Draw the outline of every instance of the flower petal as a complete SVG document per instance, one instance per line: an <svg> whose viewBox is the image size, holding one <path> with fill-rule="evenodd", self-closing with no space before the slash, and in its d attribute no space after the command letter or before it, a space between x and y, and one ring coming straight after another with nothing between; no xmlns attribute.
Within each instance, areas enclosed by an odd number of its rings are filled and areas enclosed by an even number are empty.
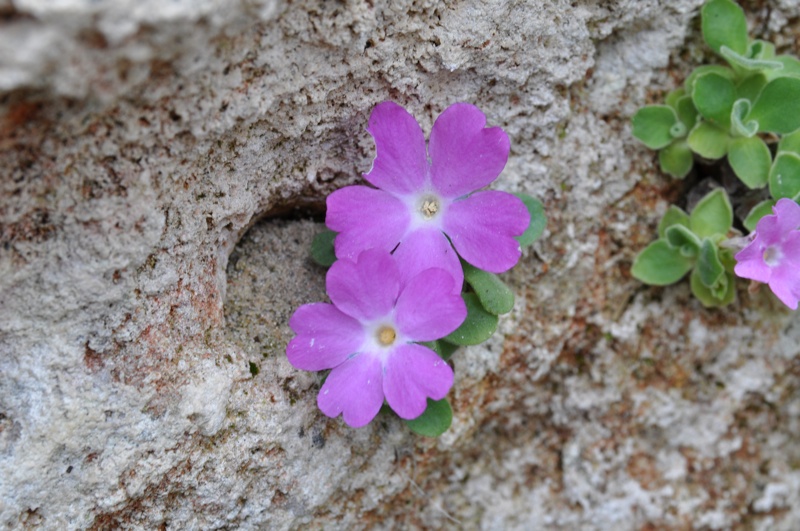
<svg viewBox="0 0 800 531"><path fill-rule="evenodd" d="M522 201L513 195L498 191L484 191L473 194L465 199L453 202L444 216L443 226L453 245L460 255L468 262L478 268L494 273L504 272L516 264L521 254L519 242L513 237L523 234L530 222L530 214Z"/></svg>
<svg viewBox="0 0 800 531"><path fill-rule="evenodd" d="M416 418L425 411L428 397L437 400L444 398L451 388L453 381L453 372L449 365L431 350L420 345L407 344L398 347L391 353L386 363L384 374L383 387L387 402L400 417L406 419Z"/></svg>
<svg viewBox="0 0 800 531"><path fill-rule="evenodd" d="M800 300L800 273L794 264L787 264L772 269L772 274L769 280L769 287L778 298L787 306L792 310L796 310L798 306L798 300Z"/></svg>
<svg viewBox="0 0 800 531"><path fill-rule="evenodd" d="M317 401L319 409L326 415L330 417L335 417L343 413L344 422L350 426L356 428L366 425L374 418L382 406L384 399L382 380L382 366L379 358L368 353L360 353L332 370L319 392Z"/></svg>
<svg viewBox="0 0 800 531"><path fill-rule="evenodd" d="M431 180L434 187L443 197L454 198L462 196L484 187L496 179L503 169L508 159L510 144L508 137L499 127L485 128L486 119L483 113L475 106L464 103L456 103L447 108L437 119L432 128L429 144L429 152L431 160Z"/></svg>
<svg viewBox="0 0 800 531"><path fill-rule="evenodd" d="M290 326L298 335L287 344L286 353L290 363L295 367L302 370L315 371L334 368L342 363L362 345L364 340L364 330L359 322L343 313L332 305L325 303L315 303L302 306L296 310L289 322Z"/></svg>
<svg viewBox="0 0 800 531"><path fill-rule="evenodd" d="M399 296L395 309L395 323L402 334L414 341L433 341L441 338L452 332L462 324L467 314L466 306L461 296L453 293L453 280L451 275L443 269L427 269L411 279Z"/></svg>
<svg viewBox="0 0 800 531"><path fill-rule="evenodd" d="M776 228L782 236L799 228L800 228L800 206L795 201L785 198L781 198L772 209L777 217L777 224ZM757 232L759 230L757 224Z"/></svg>
<svg viewBox="0 0 800 531"><path fill-rule="evenodd" d="M348 258L355 259L361 251L372 248L382 249L389 252L395 248L409 226L411 217L407 207L403 202L386 192L363 186L348 186L333 192L327 199L326 225L333 231L339 232L334 243L337 258Z"/></svg>
<svg viewBox="0 0 800 531"><path fill-rule="evenodd" d="M371 321L386 316L393 308L399 294L400 274L392 257L388 252L372 249L361 253L356 262L346 259L340 259L331 266L326 277L326 288L329 296L336 307L346 314L360 321Z"/></svg>
<svg viewBox="0 0 800 531"><path fill-rule="evenodd" d="M764 247L759 240L758 234L755 240L742 250L735 255L737 263L734 268L734 273L739 277L758 281L759 282L768 283L773 270L765 263L763 257Z"/></svg>
<svg viewBox="0 0 800 531"><path fill-rule="evenodd" d="M457 254L443 233L437 228L422 228L412 232L403 238L401 243L393 255L400 271L402 287L413 277L424 270L434 267L446 270L453 277L453 293L460 294L463 283L463 270Z"/></svg>
<svg viewBox="0 0 800 531"><path fill-rule="evenodd" d="M383 102L375 107L371 114L367 130L375 140L376 154L371 170L364 175L365 179L377 187L393 194L405 195L420 190L426 181L428 168L424 134L413 116L395 102Z"/></svg>

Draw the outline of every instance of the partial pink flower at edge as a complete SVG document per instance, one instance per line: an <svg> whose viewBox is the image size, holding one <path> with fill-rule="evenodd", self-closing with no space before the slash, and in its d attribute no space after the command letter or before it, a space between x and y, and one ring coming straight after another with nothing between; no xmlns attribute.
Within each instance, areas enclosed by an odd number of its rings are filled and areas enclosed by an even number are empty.
<svg viewBox="0 0 800 531"><path fill-rule="evenodd" d="M773 210L774 214L765 216L758 222L751 243L735 256L737 263L734 269L735 274L740 277L767 283L775 295L787 306L793 310L797 309L800 298L800 229L800 205L789 199L779 199Z"/></svg>
<svg viewBox="0 0 800 531"><path fill-rule="evenodd" d="M523 234L530 222L530 216L523 202L511 194L498 191L477 191L495 181L507 162L510 146L507 135L498 127L486 128L486 118L477 107L464 103L453 104L438 117L432 129L427 151L423 132L413 116L394 102L385 102L376 106L370 117L368 129L376 144L376 156L371 170L363 177L378 189L362 186L351 186L340 189L328 196L326 223L330 229L336 231L335 250L338 258L355 258L363 249L376 248L390 252L396 248L412 265L400 274L405 279L429 267L440 267L451 273L456 282L455 292L460 292L463 274L458 255L476 267L495 273L505 272L516 264L522 251L515 237Z"/></svg>
<svg viewBox="0 0 800 531"><path fill-rule="evenodd" d="M467 311L463 299L453 292L453 278L447 271L435 268L425 270L406 281L402 279L396 258L385 251L374 249L362 252L355 261L343 258L333 264L327 273L326 284L332 304L317 303L300 306L290 320L290 327L298 334L287 346L287 357L295 368L313 371L332 369L318 396L318 406L323 413L332 418L342 414L345 422L352 427L363 427L374 418L384 401L403 419L416 418L424 412L428 398L440 400L449 392L453 382L453 372L449 365L431 350L416 342L438 340L456 329L466 318Z"/></svg>

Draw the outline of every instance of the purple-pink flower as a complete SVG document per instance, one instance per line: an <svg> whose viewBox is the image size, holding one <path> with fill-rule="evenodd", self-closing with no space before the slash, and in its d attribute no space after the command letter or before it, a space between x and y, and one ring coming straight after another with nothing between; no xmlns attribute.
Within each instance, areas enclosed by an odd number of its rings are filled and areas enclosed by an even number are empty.
<svg viewBox="0 0 800 531"><path fill-rule="evenodd" d="M361 427L370 422L379 411L385 399L393 410L404 419L416 418L426 410L427 398L438 400L445 397L453 383L453 372L449 365L430 349L415 342L440 339L455 330L466 318L467 310L462 298L454 293L452 276L440 268L431 268L405 280L395 258L386 251L375 249L361 252L355 261L345 258L336 261L327 273L326 287L332 303L314 303L301 306L290 319L290 327L298 334L287 346L287 357L295 368L312 371L332 369L318 395L318 407L331 418L343 414L344 422L353 427Z"/></svg>
<svg viewBox="0 0 800 531"><path fill-rule="evenodd" d="M510 147L507 135L499 127L485 128L486 118L477 107L464 103L453 104L438 117L432 129L427 149L423 132L414 118L402 107L392 102L384 102L375 107L369 120L368 131L374 138L377 153L370 171L363 177L376 188L364 186L348 186L328 196L326 223L330 229L339 233L334 241L337 258L355 258L364 249L375 248L396 254L407 264L400 273L405 280L430 267L444 268L454 277L456 293L461 290L463 271L453 247L462 258L477 268L496 273L504 272L515 265L522 253L515 237L521 235L529 225L530 216L523 202L513 195L499 191L478 191L495 180L506 164Z"/></svg>
<svg viewBox="0 0 800 531"><path fill-rule="evenodd" d="M793 310L797 309L800 298L800 229L800 205L789 199L784 198L779 200L773 208L774 215L766 215L758 222L751 243L735 256L737 263L734 269L736 275L768 284L773 293L786 305Z"/></svg>

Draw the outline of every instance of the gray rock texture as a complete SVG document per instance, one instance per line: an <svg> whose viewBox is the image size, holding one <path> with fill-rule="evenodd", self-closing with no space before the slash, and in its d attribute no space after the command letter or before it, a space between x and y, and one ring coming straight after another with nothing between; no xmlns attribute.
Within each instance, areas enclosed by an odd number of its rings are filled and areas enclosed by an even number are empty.
<svg viewBox="0 0 800 531"><path fill-rule="evenodd" d="M631 139L629 118L641 104L657 100L703 61L714 60L699 39L698 0L447 0L141 0L0 0L0 524L10 529L271 529L460 528L473 529L799 529L800 518L800 321L765 292L740 284L735 306L707 311L691 298L686 282L668 288L646 288L629 276L631 258L653 238L657 221L670 202L683 200L689 186L660 176L652 153ZM472 101L511 136L512 155L495 188L529 193L546 203L548 231L506 278L517 294L516 306L491 342L455 354L454 425L438 441L416 437L390 415L356 431L316 409L319 376L292 369L285 357L289 316L298 305L324 299L324 273L307 255L329 191L357 181L375 152L365 127L372 106L389 98L407 107L428 131L435 117L453 101ZM794 54L800 25L798 0L746 0L752 33Z"/></svg>

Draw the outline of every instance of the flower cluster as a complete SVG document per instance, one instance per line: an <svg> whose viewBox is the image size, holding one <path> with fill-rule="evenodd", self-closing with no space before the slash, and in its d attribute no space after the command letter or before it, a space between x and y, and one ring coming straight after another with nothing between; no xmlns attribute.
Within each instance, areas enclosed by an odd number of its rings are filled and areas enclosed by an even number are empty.
<svg viewBox="0 0 800 531"><path fill-rule="evenodd" d="M341 414L348 425L356 428L370 423L385 402L402 418L411 421L430 411L445 411L438 403L449 393L454 375L446 359L458 345L482 342L495 330L497 314L509 311L514 297L494 275L514 267L521 255L521 244L529 244L545 227L541 204L527 196L518 197L504 192L480 190L496 179L507 162L510 147L507 135L500 128L487 128L485 116L474 106L460 102L447 108L434 123L427 149L423 132L414 118L396 103L384 102L374 108L367 129L374 139L377 153L371 170L363 176L374 187L358 185L343 188L328 196L326 224L334 233L320 235L312 247L312 255L329 267L325 284L331 303L306 304L296 311L288 324L297 335L287 346L287 358L296 368L312 371L330 370L318 396L318 408L331 418ZM416 431L431 435L445 430L428 426ZM444 416L452 415L447 404ZM327 262L318 256L332 256Z"/></svg>

